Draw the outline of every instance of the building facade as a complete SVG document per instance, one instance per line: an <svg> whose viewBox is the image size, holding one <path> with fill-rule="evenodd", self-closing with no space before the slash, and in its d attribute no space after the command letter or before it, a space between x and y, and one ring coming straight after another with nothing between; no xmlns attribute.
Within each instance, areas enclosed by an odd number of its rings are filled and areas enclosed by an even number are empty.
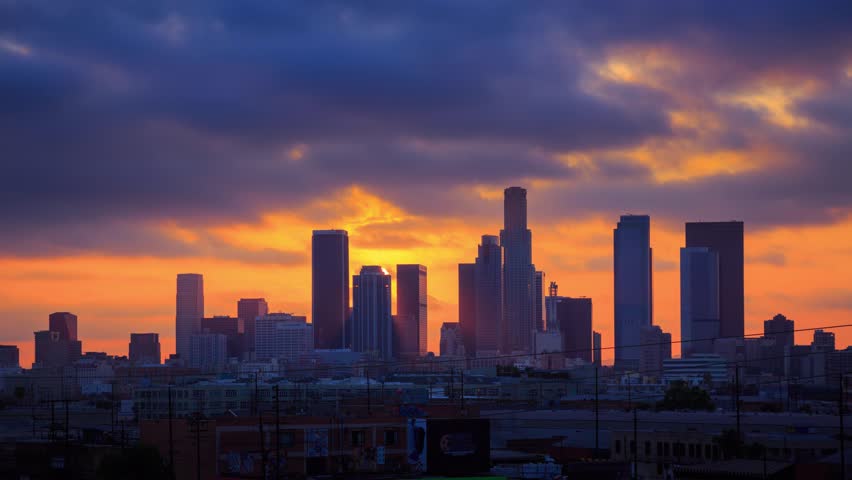
<svg viewBox="0 0 852 480"><path fill-rule="evenodd" d="M546 331L545 317L546 317L544 300L545 298L545 272L536 270L535 275L534 302L535 314L535 319L534 323L536 331Z"/></svg>
<svg viewBox="0 0 852 480"><path fill-rule="evenodd" d="M225 335L212 333L198 333L190 337L190 344L189 367L198 369L203 373L218 373L224 371L227 359L227 338Z"/></svg>
<svg viewBox="0 0 852 480"><path fill-rule="evenodd" d="M531 232L527 227L527 191L519 187L510 187L504 190L504 227L500 234L500 242L503 249L504 260L503 273L503 315L506 327L503 340L505 352L530 352L532 345L532 335L535 325L535 268L532 262L532 247Z"/></svg>
<svg viewBox="0 0 852 480"><path fill-rule="evenodd" d="M672 345L671 334L665 332L658 326L650 325L642 328L640 335L641 353L639 370L641 375L650 378L661 379L663 372L663 362L672 358Z"/></svg>
<svg viewBox="0 0 852 480"><path fill-rule="evenodd" d="M353 276L353 310L351 328L352 349L357 352L367 353L383 359L390 359L394 357L393 344L393 326L391 300L391 276L385 269L379 266L363 266L359 275Z"/></svg>
<svg viewBox="0 0 852 480"><path fill-rule="evenodd" d="M129 347L129 359L131 363L135 365L152 364L161 364L161 351L158 333L131 333Z"/></svg>
<svg viewBox="0 0 852 480"><path fill-rule="evenodd" d="M235 358L239 359L243 358L245 342L245 331L243 322L239 317L223 316L215 316L202 319L202 332L207 333L215 333L225 335L227 340L227 358Z"/></svg>
<svg viewBox="0 0 852 480"><path fill-rule="evenodd" d="M470 356L475 356L476 352L476 263L472 264L458 264L458 309L459 325L465 348L466 354Z"/></svg>
<svg viewBox="0 0 852 480"><path fill-rule="evenodd" d="M258 317L268 314L268 304L264 298L243 298L238 301L237 308L237 316L242 321L244 330L244 338L245 342L243 346L246 359L251 359L255 350L255 328L257 316Z"/></svg>
<svg viewBox="0 0 852 480"><path fill-rule="evenodd" d="M478 250L478 255L475 262L475 275L476 327L475 344L477 356L492 356L504 349L505 327L505 319L503 315L502 284L502 254L498 237L490 235L483 235Z"/></svg>
<svg viewBox="0 0 852 480"><path fill-rule="evenodd" d="M559 321L559 331L562 337L562 349L566 359L580 359L590 364L593 360L592 353L592 298L584 298L558 297L557 308L557 314Z"/></svg>
<svg viewBox="0 0 852 480"><path fill-rule="evenodd" d="M19 352L19 348L15 345L0 345L0 368L9 368L16 369L20 367Z"/></svg>
<svg viewBox="0 0 852 480"><path fill-rule="evenodd" d="M688 357L695 353L713 353L713 343L720 335L719 300L719 262L717 253L706 247L687 247L680 250L681 328L681 357Z"/></svg>
<svg viewBox="0 0 852 480"><path fill-rule="evenodd" d="M176 316L176 353L184 359L188 359L190 354L190 336L201 332L201 321L204 316L203 276L201 274L185 273L177 275Z"/></svg>
<svg viewBox="0 0 852 480"><path fill-rule="evenodd" d="M409 264L397 265L397 310L396 321L394 325L395 349L397 356L406 358L424 356L427 352L427 331L428 315L427 284L427 269L425 265Z"/></svg>
<svg viewBox="0 0 852 480"><path fill-rule="evenodd" d="M621 217L614 234L614 322L615 344L615 363L617 368L634 369L639 367L641 351L639 347L641 327L653 324L652 287L652 251L650 245L650 217L646 215L627 215Z"/></svg>
<svg viewBox="0 0 852 480"><path fill-rule="evenodd" d="M346 332L345 326L349 313L350 294L349 285L349 242L348 233L344 230L314 230L312 237L312 319L315 329L317 349L339 349L351 343L350 339L345 338Z"/></svg>
<svg viewBox="0 0 852 480"><path fill-rule="evenodd" d="M466 355L461 329L459 323L449 322L444 322L441 327L440 346L440 356L450 356L457 357Z"/></svg>
<svg viewBox="0 0 852 480"><path fill-rule="evenodd" d="M593 331L593 363L597 366L602 366L602 338L601 333Z"/></svg>
<svg viewBox="0 0 852 480"><path fill-rule="evenodd" d="M313 325L307 322L306 317L283 313L272 313L258 317L256 324L256 350L255 355L258 360L271 360L271 359L292 361L314 351L315 343L315 331Z"/></svg>

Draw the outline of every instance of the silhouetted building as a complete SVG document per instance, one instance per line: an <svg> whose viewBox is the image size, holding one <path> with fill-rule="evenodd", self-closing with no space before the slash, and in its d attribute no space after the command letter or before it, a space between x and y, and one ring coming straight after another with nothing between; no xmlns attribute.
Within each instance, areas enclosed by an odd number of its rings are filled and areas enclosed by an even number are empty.
<svg viewBox="0 0 852 480"><path fill-rule="evenodd" d="M238 301L237 310L237 316L242 321L244 330L244 344L243 349L246 354L246 358L250 359L255 350L255 328L257 316L258 317L268 314L268 304L264 298L243 298Z"/></svg>
<svg viewBox="0 0 852 480"><path fill-rule="evenodd" d="M564 355L568 360L578 358L590 363L592 362L592 298L581 298L561 297L557 304L557 314L559 321L559 330L562 336L562 343Z"/></svg>
<svg viewBox="0 0 852 480"><path fill-rule="evenodd" d="M650 217L646 215L627 215L621 217L617 227L614 231L614 303L615 363L616 367L626 369L634 369L639 367L641 351L639 345L641 327L653 324L652 287L652 251L650 245Z"/></svg>
<svg viewBox="0 0 852 480"><path fill-rule="evenodd" d="M639 372L644 376L660 379L663 373L663 362L671 358L671 334L664 332L659 326L649 325L643 327L640 332L641 355Z"/></svg>
<svg viewBox="0 0 852 480"><path fill-rule="evenodd" d="M504 190L504 229L499 233L504 256L503 279L503 314L506 326L503 342L505 352L530 352L532 345L532 335L535 324L535 268L532 262L531 232L527 227L527 205L526 190L519 187L509 187Z"/></svg>
<svg viewBox="0 0 852 480"><path fill-rule="evenodd" d="M541 271L535 271L535 278L534 300L535 316L535 325L536 331L545 331L546 327L545 322L544 291L545 273Z"/></svg>
<svg viewBox="0 0 852 480"><path fill-rule="evenodd" d="M794 346L794 332L795 326L793 320L788 320L784 315L778 314L771 319L764 321L764 337L771 341L771 347L765 359L769 371L777 375L784 375L785 371L785 364L784 357L792 351Z"/></svg>
<svg viewBox="0 0 852 480"><path fill-rule="evenodd" d="M556 307L559 298L558 293L558 286L556 282L550 282L548 290L548 294L545 300L545 326L547 331L558 331L559 328Z"/></svg>
<svg viewBox="0 0 852 480"><path fill-rule="evenodd" d="M258 317L256 325L256 358L259 360L278 359L292 361L314 351L314 330L313 325L307 322L305 316L296 316L285 313L272 313Z"/></svg>
<svg viewBox="0 0 852 480"><path fill-rule="evenodd" d="M158 333L131 333L129 347L129 359L132 364L140 365L145 364L161 364L161 351Z"/></svg>
<svg viewBox="0 0 852 480"><path fill-rule="evenodd" d="M351 325L352 351L371 354L383 359L390 359L394 357L393 346L393 337L391 301L391 276L385 269L379 266L363 266L359 275L353 276L353 312Z"/></svg>
<svg viewBox="0 0 852 480"><path fill-rule="evenodd" d="M445 322L442 325L440 333L440 356L465 356L465 348L462 339L462 335L460 327L458 323Z"/></svg>
<svg viewBox="0 0 852 480"><path fill-rule="evenodd" d="M190 336L190 343L189 366L198 369L203 373L215 373L222 372L225 368L227 357L227 338L224 334L208 333L201 333Z"/></svg>
<svg viewBox="0 0 852 480"><path fill-rule="evenodd" d="M190 336L201 332L201 321L204 316L203 276L201 274L185 273L177 275L176 316L176 353L185 359L189 358L190 350Z"/></svg>
<svg viewBox="0 0 852 480"><path fill-rule="evenodd" d="M812 344L811 345L813 351L832 352L836 350L835 333L818 329L814 331Z"/></svg>
<svg viewBox="0 0 852 480"><path fill-rule="evenodd" d="M719 262L717 253L706 247L681 248L680 255L681 328L681 356L685 358L695 353L709 354L714 352L713 341L719 337L720 331L719 308Z"/></svg>
<svg viewBox="0 0 852 480"><path fill-rule="evenodd" d="M602 366L602 338L600 333L593 331L593 363L598 366Z"/></svg>
<svg viewBox="0 0 852 480"><path fill-rule="evenodd" d="M202 319L202 332L221 334L226 336L226 356L229 358L243 358L245 340L244 336L245 332L244 325L241 319L237 317L223 316L215 316Z"/></svg>
<svg viewBox="0 0 852 480"><path fill-rule="evenodd" d="M506 328L503 314L502 287L502 255L498 237L490 235L483 235L478 250L478 256L475 263L476 303L476 356L483 356L493 355L504 349L503 342Z"/></svg>
<svg viewBox="0 0 852 480"><path fill-rule="evenodd" d="M350 296L349 287L349 248L348 233L344 230L314 230L312 238L312 320L315 330L316 349L338 349L352 343L350 339L345 338Z"/></svg>
<svg viewBox="0 0 852 480"><path fill-rule="evenodd" d="M20 368L19 357L19 348L15 345L0 345L0 368Z"/></svg>
<svg viewBox="0 0 852 480"><path fill-rule="evenodd" d="M719 254L719 296L720 318L720 337L742 337L744 333L744 271L743 222L732 221L730 222L696 222L686 223L686 247L707 247Z"/></svg>
<svg viewBox="0 0 852 480"><path fill-rule="evenodd" d="M465 348L466 354L470 356L475 356L476 352L476 264L458 264L458 307L459 325Z"/></svg>
<svg viewBox="0 0 852 480"><path fill-rule="evenodd" d="M68 312L56 312L49 315L49 330L55 332L59 333L60 340L78 340L77 335L77 316Z"/></svg>
<svg viewBox="0 0 852 480"><path fill-rule="evenodd" d="M427 352L427 269L425 265L409 264L407 265L397 265L397 313L393 327L395 342L395 352L399 358L424 356Z"/></svg>

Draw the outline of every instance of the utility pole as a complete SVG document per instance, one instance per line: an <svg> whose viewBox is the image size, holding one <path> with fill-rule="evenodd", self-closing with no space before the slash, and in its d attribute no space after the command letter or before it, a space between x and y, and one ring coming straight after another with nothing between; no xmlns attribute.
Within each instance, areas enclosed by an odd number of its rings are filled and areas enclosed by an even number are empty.
<svg viewBox="0 0 852 480"><path fill-rule="evenodd" d="M600 430L599 425L599 396L598 373L598 366L595 366L595 398L594 402L595 420L595 458L597 459L599 455L599 434Z"/></svg>
<svg viewBox="0 0 852 480"><path fill-rule="evenodd" d="M638 455L639 449L637 427L638 422L637 419L637 411L635 407L633 409L633 453L633 479L636 480L639 478L638 473Z"/></svg>
<svg viewBox="0 0 852 480"><path fill-rule="evenodd" d="M65 424L64 447L64 467L68 478L72 478L72 473L70 463L69 440L69 400L65 397Z"/></svg>
<svg viewBox="0 0 852 480"><path fill-rule="evenodd" d="M371 399L370 380L369 373L367 369L365 367L365 373L367 385L367 410L368 416L371 416Z"/></svg>
<svg viewBox="0 0 852 480"><path fill-rule="evenodd" d="M742 440L741 433L740 405L739 393L740 393L739 366L738 362L735 366L735 395L736 423L736 434L737 448L736 450L737 456L738 459L740 455L740 445Z"/></svg>
<svg viewBox="0 0 852 480"><path fill-rule="evenodd" d="M844 401L845 385L846 383L845 376L841 376L840 389L840 393L838 397L838 408L840 427L840 439L841 473L841 478L846 479L846 468L845 445L844 409L845 408Z"/></svg>
<svg viewBox="0 0 852 480"><path fill-rule="evenodd" d="M35 400L34 389L32 382L30 385L31 405L32 424L33 440L35 440L37 435L36 428Z"/></svg>
<svg viewBox="0 0 852 480"><path fill-rule="evenodd" d="M464 378L464 372L463 368L460 372L461 395L461 401L460 399L461 406L461 410L464 411L465 407L465 399Z"/></svg>
<svg viewBox="0 0 852 480"><path fill-rule="evenodd" d="M275 444L276 452L275 454L274 477L277 480L280 478L280 470L279 472L280 464L280 414L279 391L279 385L276 384L274 388L275 390Z"/></svg>
<svg viewBox="0 0 852 480"><path fill-rule="evenodd" d="M201 428L201 418L199 413L196 417L196 423L195 428L196 432L196 479L201 480L201 453L200 444L201 438L200 434Z"/></svg>
<svg viewBox="0 0 852 480"><path fill-rule="evenodd" d="M173 421L174 417L172 397L172 388L170 384L168 387L168 408L169 422L168 426L169 430L169 466L171 478L173 480L175 479L174 460L174 449L173 426Z"/></svg>
<svg viewBox="0 0 852 480"><path fill-rule="evenodd" d="M265 446L265 437L264 430L262 413L259 404L257 410L258 419L259 435L261 454L261 473L264 479L266 477L267 473L267 454Z"/></svg>

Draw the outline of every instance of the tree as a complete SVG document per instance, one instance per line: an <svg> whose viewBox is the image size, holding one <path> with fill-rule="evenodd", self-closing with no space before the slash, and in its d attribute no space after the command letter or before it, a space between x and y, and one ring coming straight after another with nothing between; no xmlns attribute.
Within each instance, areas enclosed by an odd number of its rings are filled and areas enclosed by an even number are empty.
<svg viewBox="0 0 852 480"><path fill-rule="evenodd" d="M168 478L170 473L159 453L155 447L140 445L132 448L128 448L121 452L112 453L104 457L97 469L96 478L100 480L114 479L135 480L142 480L160 478Z"/></svg>
<svg viewBox="0 0 852 480"><path fill-rule="evenodd" d="M664 399L657 403L657 410L700 410L713 411L715 407L708 392L698 387L690 387L683 381L676 381L671 384L670 388L666 391Z"/></svg>

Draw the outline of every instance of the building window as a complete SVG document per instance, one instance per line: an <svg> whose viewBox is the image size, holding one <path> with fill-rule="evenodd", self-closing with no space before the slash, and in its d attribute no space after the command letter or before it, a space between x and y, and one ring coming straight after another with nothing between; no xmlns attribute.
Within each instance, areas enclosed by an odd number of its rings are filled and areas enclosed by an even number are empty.
<svg viewBox="0 0 852 480"><path fill-rule="evenodd" d="M645 455L646 457L650 457L651 455L651 443L650 441L646 441L645 444Z"/></svg>
<svg viewBox="0 0 852 480"><path fill-rule="evenodd" d="M384 435L384 445L389 446L396 445L397 441L397 431L393 430L385 430Z"/></svg>
<svg viewBox="0 0 852 480"><path fill-rule="evenodd" d="M616 440L615 443L615 452L616 454L620 454L621 452L621 444L620 440Z"/></svg>
<svg viewBox="0 0 852 480"><path fill-rule="evenodd" d="M351 446L363 446L365 443L365 432L362 430L355 430L351 432Z"/></svg>
<svg viewBox="0 0 852 480"><path fill-rule="evenodd" d="M636 444L632 439L630 442L630 453L634 455L635 455L637 451Z"/></svg>
<svg viewBox="0 0 852 480"><path fill-rule="evenodd" d="M668 457L669 455L670 457L670 444L669 442L665 442L664 445L664 456Z"/></svg>

